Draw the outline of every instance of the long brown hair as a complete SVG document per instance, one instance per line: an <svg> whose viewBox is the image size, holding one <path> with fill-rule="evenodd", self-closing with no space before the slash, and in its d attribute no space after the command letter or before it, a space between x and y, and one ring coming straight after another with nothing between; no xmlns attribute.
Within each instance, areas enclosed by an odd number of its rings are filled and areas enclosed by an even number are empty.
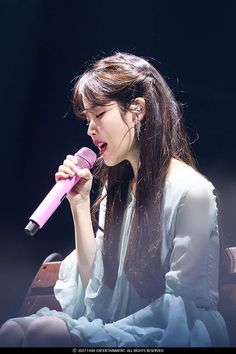
<svg viewBox="0 0 236 354"><path fill-rule="evenodd" d="M164 282L164 274L161 268L160 255L162 236L162 230L161 226L162 214L163 194L167 172L172 157L182 160L193 167L194 165L185 130L182 123L182 117L180 107L165 80L152 64L140 57L131 54L118 52L113 55L99 60L89 67L83 75L79 77L74 87L73 100L74 111L80 117L83 113L83 97L92 105L104 105L114 100L118 103L122 114L126 113L134 99L141 96L145 99L146 109L145 117L142 121L140 133L139 144L140 153L137 180L135 211L125 259L125 268L126 276L142 297L150 299L158 296L163 292ZM133 171L128 161L124 161L113 167L105 166L102 159L98 159L98 168L101 186L101 190L107 184L107 204L104 231L104 247L103 251L104 267L104 282L113 289L117 277L118 265L118 252L121 226L128 193L129 183L133 176ZM94 206L94 214L97 210L101 199L100 196Z"/></svg>

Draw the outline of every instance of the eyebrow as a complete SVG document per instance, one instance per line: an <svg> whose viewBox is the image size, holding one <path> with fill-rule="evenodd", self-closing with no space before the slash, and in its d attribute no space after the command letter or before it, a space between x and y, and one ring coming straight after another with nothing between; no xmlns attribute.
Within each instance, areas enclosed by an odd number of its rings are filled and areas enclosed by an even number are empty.
<svg viewBox="0 0 236 354"><path fill-rule="evenodd" d="M110 102L110 103L102 105L92 105L87 108L84 107L84 110L85 112L93 110L97 108L102 108L111 106L115 103L114 102Z"/></svg>

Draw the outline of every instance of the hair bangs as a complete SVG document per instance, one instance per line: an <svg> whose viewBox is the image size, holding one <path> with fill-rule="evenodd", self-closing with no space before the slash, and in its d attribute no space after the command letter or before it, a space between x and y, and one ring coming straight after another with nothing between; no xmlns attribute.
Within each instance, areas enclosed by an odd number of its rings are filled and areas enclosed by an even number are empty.
<svg viewBox="0 0 236 354"><path fill-rule="evenodd" d="M82 119L86 119L86 113L84 105L85 100L91 109L96 106L103 106L107 105L110 101L110 99L107 95L107 89L98 77L93 73L87 72L77 81L74 88L73 101L73 105L74 111L77 116Z"/></svg>

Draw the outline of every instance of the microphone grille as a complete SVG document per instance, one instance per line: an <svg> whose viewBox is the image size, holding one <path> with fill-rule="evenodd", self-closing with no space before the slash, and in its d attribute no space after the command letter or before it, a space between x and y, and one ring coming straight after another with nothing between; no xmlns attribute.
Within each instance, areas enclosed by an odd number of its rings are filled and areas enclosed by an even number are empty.
<svg viewBox="0 0 236 354"><path fill-rule="evenodd" d="M87 168L91 169L93 166L95 162L97 157L95 153L90 149L86 147L84 147L82 148L76 152L75 156L80 160L80 168ZM81 160L82 159L84 160Z"/></svg>

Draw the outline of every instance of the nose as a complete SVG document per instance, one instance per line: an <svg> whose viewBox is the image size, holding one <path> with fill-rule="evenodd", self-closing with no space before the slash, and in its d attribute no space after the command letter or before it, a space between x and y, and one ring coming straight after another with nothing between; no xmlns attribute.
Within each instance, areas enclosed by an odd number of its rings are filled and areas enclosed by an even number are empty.
<svg viewBox="0 0 236 354"><path fill-rule="evenodd" d="M89 123L87 131L87 135L92 136L96 134L96 126L93 120L91 119Z"/></svg>

